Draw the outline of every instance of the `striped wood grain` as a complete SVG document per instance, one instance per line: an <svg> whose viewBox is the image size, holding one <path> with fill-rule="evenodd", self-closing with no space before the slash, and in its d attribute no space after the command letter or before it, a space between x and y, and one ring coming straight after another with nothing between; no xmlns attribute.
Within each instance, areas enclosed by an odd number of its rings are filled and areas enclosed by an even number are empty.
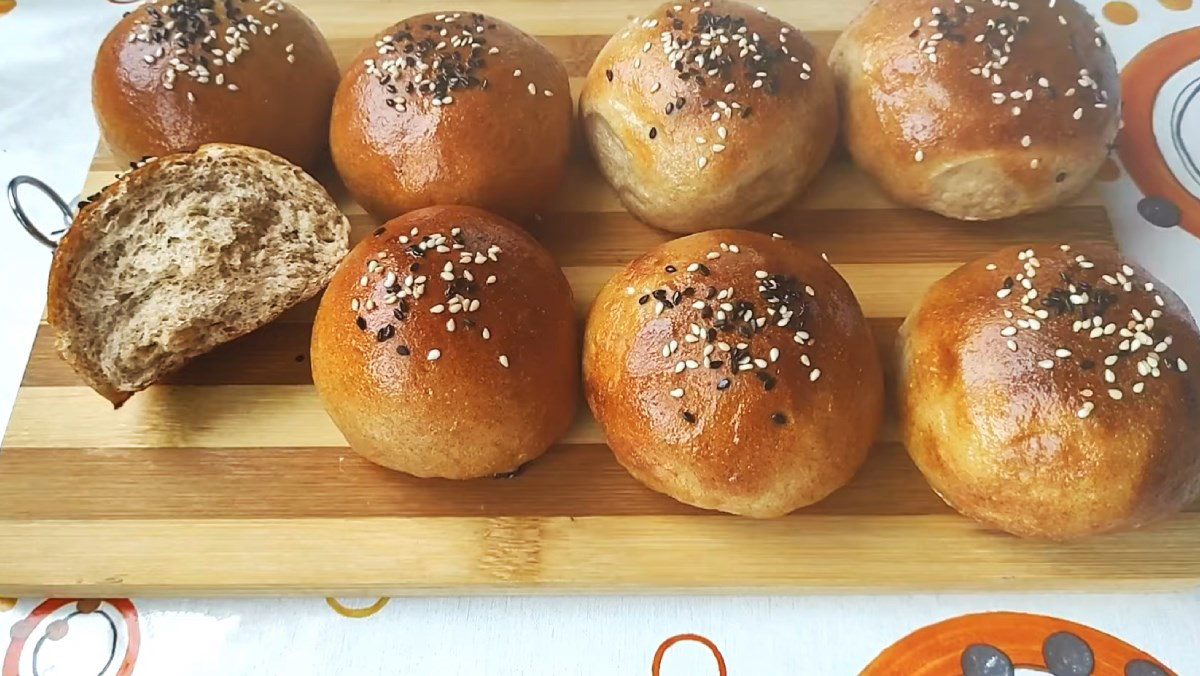
<svg viewBox="0 0 1200 676"><path fill-rule="evenodd" d="M642 488L615 462L585 407L567 437L515 478L458 482L418 480L376 467L351 453L318 404L308 368L308 341L315 302L291 310L279 321L199 359L115 412L56 357L49 328L40 327L0 456L0 595L166 595L482 593L655 591L752 592L869 590L1175 588L1200 581L1200 507L1156 528L1067 546L1025 542L985 530L951 512L928 488L905 454L890 417L866 465L852 483L825 501L779 521L761 522L702 512ZM965 261L1008 244L1036 241L1111 241L1111 229L1095 189L1053 212L985 224L958 223L898 206L841 155L837 154L801 200L761 225L826 254L853 287L870 321L881 355L888 356L901 319L928 284ZM566 184L551 209L529 228L551 249L572 283L581 319L600 286L617 267L670 236L640 224L625 212L577 143ZM627 0L496 0L485 9L539 36L568 67L574 94L605 37L651 3ZM444 8L433 2L366 0L297 1L321 26L343 65L381 27L419 11ZM776 0L770 8L806 31L823 51L866 1ZM322 177L348 213L356 239L376 226L329 174ZM83 194L105 185L120 168L101 147Z"/></svg>

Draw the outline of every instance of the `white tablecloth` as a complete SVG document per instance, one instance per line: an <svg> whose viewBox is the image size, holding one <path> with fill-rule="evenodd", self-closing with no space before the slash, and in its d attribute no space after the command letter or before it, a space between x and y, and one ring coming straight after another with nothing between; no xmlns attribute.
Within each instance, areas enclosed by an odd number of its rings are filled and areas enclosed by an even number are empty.
<svg viewBox="0 0 1200 676"><path fill-rule="evenodd" d="M913 630L948 617L988 610L1024 610L1074 620L1111 633L1151 653L1181 674L1200 674L1200 592L1151 595L1027 595L1005 594L939 596L498 598L396 599L365 619L339 615L324 599L209 601L136 599L137 674L610 674L648 673L656 647L674 633L697 632L717 643L733 674L852 674L866 666L881 650ZM98 139L89 104L88 77L96 44L124 8L99 0L17 0L16 10L0 15L0 182L22 172L41 177L64 194L74 196L81 186ZM49 253L21 233L6 208L0 213L0 430L7 420L42 309ZM131 634L117 611L79 615L52 629L23 620L43 599L0 600L0 627L31 642L51 632L39 654L39 674L119 674L119 659L103 668L109 655L128 646ZM1125 178L1108 185L1107 199L1122 245L1200 308L1200 240L1176 228L1152 228L1136 214L1137 189ZM1200 23L1200 10L1175 11L1141 0L1136 24L1104 26L1122 64L1157 35ZM675 646L663 660L661 676L718 674L708 650L694 643ZM1199 109L1182 121L1187 140L1200 144ZM1176 91L1200 75L1200 67L1192 63L1163 92ZM32 672L28 649L14 664L22 675ZM45 223L57 219L54 209L36 208L33 213ZM375 599L344 601L347 607L370 606ZM11 6L13 0L0 0L0 13ZM398 2L397 17L407 13Z"/></svg>

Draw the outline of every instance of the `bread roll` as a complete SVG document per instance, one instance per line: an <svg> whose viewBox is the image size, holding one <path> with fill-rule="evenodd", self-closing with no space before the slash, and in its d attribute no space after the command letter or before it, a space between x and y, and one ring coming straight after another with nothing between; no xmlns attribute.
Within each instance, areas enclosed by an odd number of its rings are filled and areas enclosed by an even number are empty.
<svg viewBox="0 0 1200 676"><path fill-rule="evenodd" d="M570 427L579 397L578 333L570 286L548 252L515 224L476 208L450 206L421 209L389 222L352 249L323 297L314 325L311 360L314 383L327 411L354 450L373 462L421 477L465 479L510 472L542 453Z"/></svg>
<svg viewBox="0 0 1200 676"><path fill-rule="evenodd" d="M343 77L336 96L330 136L334 162L348 189L365 209L381 221L415 209L438 204L463 204L481 207L520 221L549 203L564 176L570 142L572 102L566 70L544 46L512 25L480 14L452 12L416 15L382 31L354 60Z"/></svg>
<svg viewBox="0 0 1200 676"><path fill-rule="evenodd" d="M1198 328L1180 299L1145 271L1107 247L1038 245L1005 249L968 264L933 285L901 327L900 388L903 434L910 454L940 497L963 514L1016 535L1061 540L1138 526L1179 511L1200 494L1200 344Z"/></svg>
<svg viewBox="0 0 1200 676"><path fill-rule="evenodd" d="M243 146L209 144L194 152L168 156L144 163L84 203L56 251L50 272L47 317L56 334L58 351L86 383L117 406L194 357L267 324L290 307L320 292L348 247L349 224L325 190L299 168L267 152Z"/></svg>
<svg viewBox="0 0 1200 676"><path fill-rule="evenodd" d="M584 370L586 398L617 459L642 483L689 505L756 517L775 517L818 501L848 482L864 460L880 426L883 412L883 380L878 357L867 323L849 286L822 258L788 242L748 231L720 230L689 236L661 245L633 261L602 288L589 315L584 344Z"/></svg>
<svg viewBox="0 0 1200 676"><path fill-rule="evenodd" d="M874 0L840 36L829 59L838 82L844 139L857 164L874 177L895 200L966 221L993 219L1045 209L1068 199L1091 181L1116 136L1120 114L1120 86L1114 58L1095 20L1074 0L1023 2L966 0L942 4L918 0Z"/></svg>
<svg viewBox="0 0 1200 676"><path fill-rule="evenodd" d="M748 224L777 210L799 194L825 163L837 133L836 101L831 75L807 39L790 25L742 3L723 0L665 3L611 38L594 61L580 96L580 113L585 135L602 173L615 189L626 208L644 222L670 231L685 233Z"/></svg>
<svg viewBox="0 0 1200 676"><path fill-rule="evenodd" d="M316 26L296 8L279 0L154 0L132 10L111 30L100 47L93 74L93 104L99 126L112 153L125 160L195 149L203 143L222 142L263 148L313 172L325 158L330 108L339 73L332 53Z"/></svg>

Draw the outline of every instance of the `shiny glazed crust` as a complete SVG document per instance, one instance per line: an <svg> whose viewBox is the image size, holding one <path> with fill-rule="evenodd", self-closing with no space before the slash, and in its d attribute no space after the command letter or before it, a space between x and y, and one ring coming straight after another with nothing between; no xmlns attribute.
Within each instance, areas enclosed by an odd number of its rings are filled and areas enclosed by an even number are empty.
<svg viewBox="0 0 1200 676"><path fill-rule="evenodd" d="M817 501L847 483L864 460L882 422L883 378L869 327L852 292L837 272L818 256L788 242L748 231L722 230L693 235L667 243L638 258L611 279L599 293L588 320L584 344L585 393L592 410L618 460L644 484L690 505L757 517L775 517ZM747 335L746 311L767 321Z"/></svg>
<svg viewBox="0 0 1200 676"><path fill-rule="evenodd" d="M580 96L580 114L583 130L602 173L618 193L625 207L641 220L664 229L683 233L746 224L776 211L799 194L823 166L837 135L837 110L832 75L802 33L782 21L742 3L718 0L711 2L667 2L612 37L594 61Z"/></svg>
<svg viewBox="0 0 1200 676"><path fill-rule="evenodd" d="M335 99L330 135L333 160L349 191L368 212L382 220L416 209L439 204L466 204L480 207L522 221L549 202L563 179L570 145L572 103L566 70L546 48L529 35L502 21L472 13L433 13L413 17L385 29L354 59L343 77ZM422 71L415 63L428 64L436 60L449 65ZM465 35L471 35L472 42L452 43Z"/></svg>
<svg viewBox="0 0 1200 676"><path fill-rule="evenodd" d="M1088 184L1103 161L1118 129L1120 89L1114 58L1094 20L1075 0L1012 3L969 0L959 3L930 3L923 0L874 0L839 37L829 60L837 80L845 142L857 164L873 176L892 197L903 203L964 220L992 219L1045 209L1067 199Z"/></svg>
<svg viewBox="0 0 1200 676"><path fill-rule="evenodd" d="M314 23L297 9L276 0L236 0L237 18L227 15L222 1L211 14L172 13L166 8L184 5L173 1L159 0L132 9L110 32L99 49L93 74L93 106L105 141L118 159L129 160L195 149L205 143L231 143L265 149L313 172L325 158L330 109L338 80L338 69L330 48ZM241 51L227 41L229 28L236 28ZM185 54L174 53L182 33L188 46ZM184 27L205 20L205 28L190 30ZM219 37L204 42L211 29ZM215 23L207 24L207 16L215 17Z"/></svg>
<svg viewBox="0 0 1200 676"><path fill-rule="evenodd" d="M329 414L356 452L379 464L422 477L465 479L512 471L542 453L570 427L579 398L578 332L570 286L549 253L515 224L478 209L462 206L425 208L393 220L359 243L346 257L324 295L312 330L313 381Z"/></svg>
<svg viewBox="0 0 1200 676"><path fill-rule="evenodd" d="M1107 247L1042 245L1004 249L966 265L933 285L902 326L899 359L902 430L909 452L934 489L950 505L972 518L1018 535L1059 540L1142 525L1178 511L1200 494L1200 369L1200 334L1181 300L1142 269ZM1023 285L1030 269L1036 272L1027 290Z"/></svg>

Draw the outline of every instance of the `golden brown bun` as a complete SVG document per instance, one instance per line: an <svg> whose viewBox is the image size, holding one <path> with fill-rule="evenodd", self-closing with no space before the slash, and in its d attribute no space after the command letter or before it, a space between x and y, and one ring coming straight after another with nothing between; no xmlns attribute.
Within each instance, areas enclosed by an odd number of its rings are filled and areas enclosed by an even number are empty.
<svg viewBox="0 0 1200 676"><path fill-rule="evenodd" d="M391 221L356 246L344 260L322 299L312 332L312 377L327 411L354 450L374 462L421 477L476 478L511 471L542 453L569 428L578 402L578 333L570 287L547 250L514 224L474 207L424 208ZM420 249L438 234L445 238L444 245ZM424 289L417 298L411 290Z"/></svg>
<svg viewBox="0 0 1200 676"><path fill-rule="evenodd" d="M594 61L580 96L580 113L585 135L601 170L629 211L649 224L677 233L744 225L770 214L801 193L825 162L837 133L836 98L831 74L804 36L787 24L747 5L727 0L682 0L662 5L611 38ZM703 56L703 68L694 60Z"/></svg>
<svg viewBox="0 0 1200 676"><path fill-rule="evenodd" d="M99 49L93 74L93 104L99 125L110 149L118 158L127 160L197 149L201 144L216 142L245 145L264 149L313 171L325 156L331 103L338 79L338 69L330 49L316 26L295 7L275 0L234 0L211 3L214 9L202 11L178 0L156 0L132 10L111 30ZM237 9L236 19L225 12L229 5ZM238 49L229 43L239 34Z"/></svg>
<svg viewBox="0 0 1200 676"><path fill-rule="evenodd" d="M643 255L613 277L599 293L588 320L584 344L584 377L588 402L618 460L644 484L690 505L757 517L775 517L818 501L848 482L864 460L882 422L883 380L877 353L858 302L844 280L823 259L791 243L748 231L718 230L673 240ZM744 312L767 320L762 328L750 331ZM747 370L732 370L746 356Z"/></svg>
<svg viewBox="0 0 1200 676"><path fill-rule="evenodd" d="M383 31L359 54L344 75L335 99L330 137L334 162L348 189L366 210L381 220L434 204L466 204L488 209L514 219L524 219L547 203L563 180L570 143L572 104L567 74L561 63L538 41L507 23L475 13L433 13L414 16ZM454 44L465 32L474 37L472 43ZM440 58L441 67L418 71Z"/></svg>
<svg viewBox="0 0 1200 676"><path fill-rule="evenodd" d="M911 456L939 495L955 509L982 522L1022 536L1061 540L1141 525L1179 511L1200 493L1200 333L1182 301L1154 278L1110 248L1039 245L1030 250L1011 247L968 264L933 285L901 328L900 393L904 436ZM1024 284L1031 269L1035 274L1030 283L1037 296L1029 302ZM1102 316L1099 329L1093 328L1094 316ZM1132 342L1149 340L1130 351Z"/></svg>
<svg viewBox="0 0 1200 676"><path fill-rule="evenodd" d="M1118 129L1120 90L1114 58L1092 17L1074 0L1022 2L966 0L956 4L932 4L924 0L874 0L840 36L829 59L838 83L844 139L857 164L872 175L895 200L952 217L970 220L994 219L1044 209L1062 202L1087 185L1103 161Z"/></svg>

